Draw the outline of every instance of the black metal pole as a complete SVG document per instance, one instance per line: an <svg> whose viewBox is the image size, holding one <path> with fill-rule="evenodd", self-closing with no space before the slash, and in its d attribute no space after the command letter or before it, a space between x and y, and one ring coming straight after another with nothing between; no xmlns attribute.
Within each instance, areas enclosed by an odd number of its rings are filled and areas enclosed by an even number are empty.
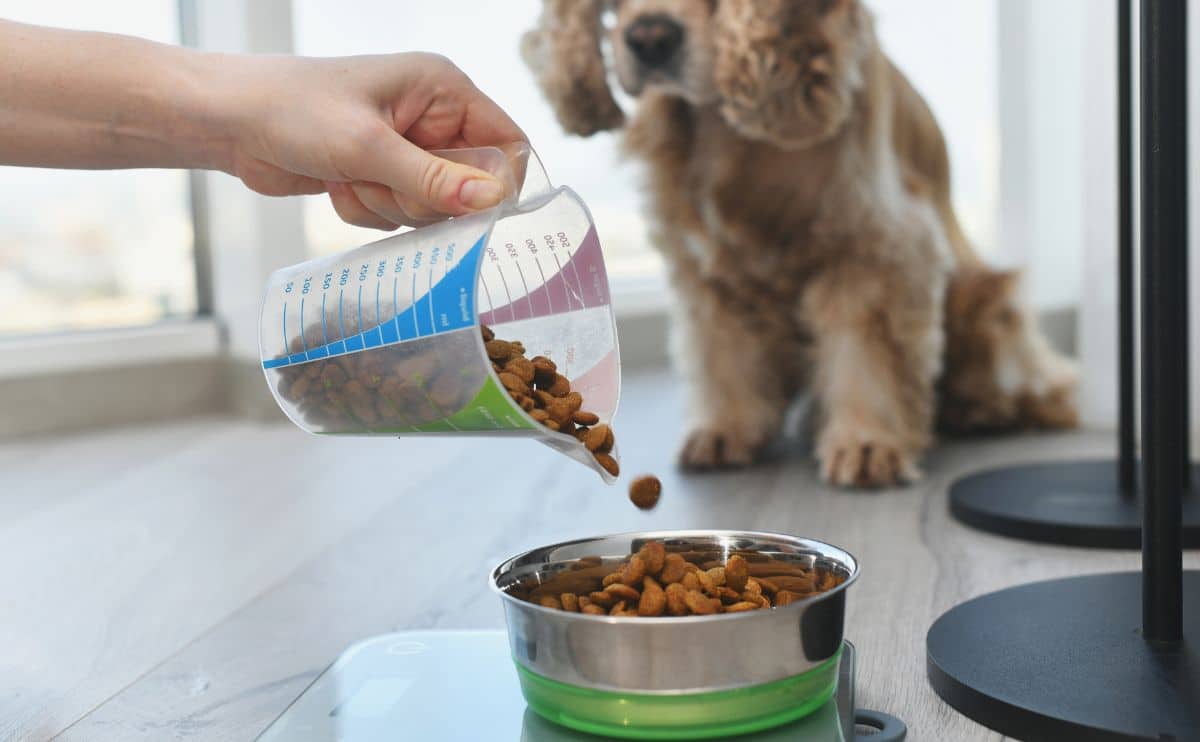
<svg viewBox="0 0 1200 742"><path fill-rule="evenodd" d="M1186 397L1185 367L1186 329L1186 252L1188 244L1187 97L1187 23L1186 0L1143 0L1141 5L1142 319L1142 438L1144 518L1143 529L1143 635L1151 642L1179 642L1182 638L1182 501L1184 478L1180 462L1184 419L1180 401Z"/></svg>
<svg viewBox="0 0 1200 742"><path fill-rule="evenodd" d="M1190 385L1190 339L1189 252L1186 248L1182 253L1181 259L1182 263L1181 274L1184 278L1183 295L1181 301L1183 309L1180 314L1181 327L1181 372L1183 377L1182 394L1180 409L1182 418L1181 425L1181 460L1183 471L1183 486L1185 494L1191 490L1192 480L1192 468L1190 433L1191 392Z"/></svg>
<svg viewBox="0 0 1200 742"><path fill-rule="evenodd" d="M1192 478L1191 444L1190 440L1191 384L1190 367L1190 307L1189 284L1190 273L1189 258L1189 244L1185 242L1185 246L1180 257L1181 263L1180 271L1183 278L1180 319L1182 326L1180 333L1181 350L1182 398L1180 406L1181 416L1181 462L1183 470L1183 486L1185 494L1191 490ZM1187 64L1185 55L1183 65Z"/></svg>
<svg viewBox="0 0 1200 742"><path fill-rule="evenodd" d="M1134 229L1133 206L1133 105L1132 62L1132 0L1118 0L1118 290L1118 483L1121 496L1130 500L1136 496L1136 438L1135 373L1136 353L1134 329Z"/></svg>

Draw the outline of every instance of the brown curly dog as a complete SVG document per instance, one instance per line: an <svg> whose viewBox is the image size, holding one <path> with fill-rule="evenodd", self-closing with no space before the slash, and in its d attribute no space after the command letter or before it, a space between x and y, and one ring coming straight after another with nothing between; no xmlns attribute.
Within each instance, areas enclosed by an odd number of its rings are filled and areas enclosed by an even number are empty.
<svg viewBox="0 0 1200 742"><path fill-rule="evenodd" d="M1017 298L1017 277L984 266L959 228L951 203L948 155L942 135L927 105L876 43L872 15L861 0L546 0L540 23L523 41L523 53L567 132L583 135L624 126L627 149L650 165L649 196L657 227L653 242L666 257L681 309L674 327L676 358L689 387L690 428L680 457L684 466L700 468L749 465L781 431L786 410L801 393L811 392L816 402L816 452L824 479L841 486L884 486L915 479L936 423L959 431L1074 425L1074 367L1051 349ZM608 38L617 80L640 103L629 123L608 86L602 46Z"/></svg>

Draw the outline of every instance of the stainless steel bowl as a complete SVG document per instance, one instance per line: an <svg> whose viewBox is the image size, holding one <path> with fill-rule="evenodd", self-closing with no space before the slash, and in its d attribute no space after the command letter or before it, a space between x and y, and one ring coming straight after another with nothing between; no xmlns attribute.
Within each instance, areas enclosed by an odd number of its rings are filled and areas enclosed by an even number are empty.
<svg viewBox="0 0 1200 742"><path fill-rule="evenodd" d="M761 685L797 676L831 661L842 647L846 591L860 573L857 560L843 549L818 541L771 533L728 531L664 531L615 535L572 541L532 550L501 563L492 573L491 584L503 600L513 660L534 674L569 685L594 690L670 695L706 693ZM781 561L830 570L845 576L845 581L833 590L776 609L707 616L644 618L618 618L552 610L524 601L513 594L568 570L581 558L598 556L614 566L650 540L662 541L669 551L700 552L722 561L735 552L753 552Z"/></svg>

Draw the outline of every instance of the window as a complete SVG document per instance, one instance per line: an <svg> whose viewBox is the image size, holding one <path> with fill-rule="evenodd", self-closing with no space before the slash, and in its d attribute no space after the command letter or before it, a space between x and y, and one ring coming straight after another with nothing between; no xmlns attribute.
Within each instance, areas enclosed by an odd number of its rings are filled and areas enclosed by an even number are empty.
<svg viewBox="0 0 1200 742"><path fill-rule="evenodd" d="M179 171L131 171L89 172L0 167L0 291L5 309L0 312L0 337L56 331L141 325L196 312L196 294L187 173ZM177 4L172 0L121 0L117 2L85 3L69 0L0 0L0 18L61 27L125 33L176 44L180 37Z"/></svg>

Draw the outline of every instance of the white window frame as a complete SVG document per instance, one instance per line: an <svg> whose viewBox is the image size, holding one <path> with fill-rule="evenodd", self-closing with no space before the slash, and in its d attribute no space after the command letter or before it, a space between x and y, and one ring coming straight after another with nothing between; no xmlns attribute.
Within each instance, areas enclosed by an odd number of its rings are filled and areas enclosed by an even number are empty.
<svg viewBox="0 0 1200 742"><path fill-rule="evenodd" d="M45 374L213 357L220 353L222 346L221 332L216 322L208 319L184 321L166 321L143 327L73 332L60 335L27 336L6 341L0 347L0 380Z"/></svg>

